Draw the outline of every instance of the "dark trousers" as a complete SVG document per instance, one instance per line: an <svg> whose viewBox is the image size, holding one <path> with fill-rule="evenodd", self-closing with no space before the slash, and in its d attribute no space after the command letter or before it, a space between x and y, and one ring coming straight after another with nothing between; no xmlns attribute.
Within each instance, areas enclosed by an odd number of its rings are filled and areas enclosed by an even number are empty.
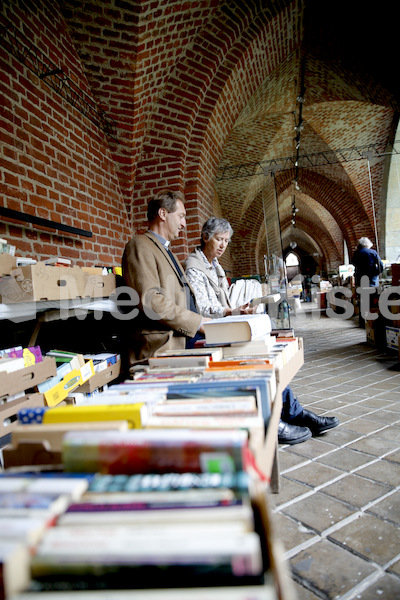
<svg viewBox="0 0 400 600"><path fill-rule="evenodd" d="M283 421L288 422L303 412L303 408L297 399L294 395L293 392L288 385L283 392L282 397L283 403L281 417Z"/></svg>
<svg viewBox="0 0 400 600"><path fill-rule="evenodd" d="M192 338L187 338L186 341L186 349L192 349L196 346L195 345L196 342L204 339L204 334L197 332L195 336Z"/></svg>

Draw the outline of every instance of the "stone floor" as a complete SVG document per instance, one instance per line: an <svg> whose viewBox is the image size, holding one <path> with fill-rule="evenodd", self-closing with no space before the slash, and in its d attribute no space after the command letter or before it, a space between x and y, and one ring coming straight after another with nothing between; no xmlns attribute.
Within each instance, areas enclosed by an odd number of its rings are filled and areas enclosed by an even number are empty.
<svg viewBox="0 0 400 600"><path fill-rule="evenodd" d="M301 403L318 414L335 415L340 419L340 426L323 435L293 446L279 446L281 489L278 494L270 494L273 525L284 546L286 561L291 571L298 600L334 599L349 600L400 600L400 362L392 351L381 351L367 344L365 330L359 328L356 319L329 318L311 305L304 305L291 320L297 337L304 337L305 363L291 384Z"/></svg>

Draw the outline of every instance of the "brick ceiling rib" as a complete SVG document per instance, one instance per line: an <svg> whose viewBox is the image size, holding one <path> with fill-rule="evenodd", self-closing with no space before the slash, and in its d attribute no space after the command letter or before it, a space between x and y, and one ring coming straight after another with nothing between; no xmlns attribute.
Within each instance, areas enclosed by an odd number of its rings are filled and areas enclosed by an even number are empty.
<svg viewBox="0 0 400 600"><path fill-rule="evenodd" d="M163 183L186 191L189 229L194 240L204 219L214 212L231 219L238 234L232 248L232 259L238 269L248 272L256 268L259 258L255 256L263 223L263 202L275 202L273 193L261 200L264 184L259 177L214 182L219 167L295 155L294 128L300 107L296 99L304 85L300 154L305 154L392 141L400 110L400 83L393 77L389 58L395 47L395 19L376 11L373 16L347 1L339 0L332 6L318 0L201 0L190 2L135 0L91 2L59 0L72 38L80 56L87 79L98 102L118 122L118 143L109 142L116 162L122 194L127 205L133 208L137 229L145 220L145 207L150 191ZM288 240L287 228L291 226L286 214L296 174L304 196L300 197L298 222L308 235L324 221L324 260L331 266L343 260L343 239L351 251L360 235L375 237L368 164L363 160L276 174L277 193L284 212L282 238ZM384 234L384 210L382 203L388 159L381 159L370 164L379 233ZM243 235L252 235L249 245L238 242ZM298 243L307 243L307 236L298 234ZM367 51L372 39L375 47Z"/></svg>

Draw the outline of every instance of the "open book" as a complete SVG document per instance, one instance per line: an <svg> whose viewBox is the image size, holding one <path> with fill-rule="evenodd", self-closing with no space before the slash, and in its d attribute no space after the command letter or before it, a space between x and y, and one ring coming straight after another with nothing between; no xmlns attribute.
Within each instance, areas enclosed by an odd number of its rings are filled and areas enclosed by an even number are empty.
<svg viewBox="0 0 400 600"><path fill-rule="evenodd" d="M237 315L220 318L204 323L204 331L207 344L224 344L229 343L248 342L263 337L271 332L271 323L269 315L261 313L246 315Z"/></svg>

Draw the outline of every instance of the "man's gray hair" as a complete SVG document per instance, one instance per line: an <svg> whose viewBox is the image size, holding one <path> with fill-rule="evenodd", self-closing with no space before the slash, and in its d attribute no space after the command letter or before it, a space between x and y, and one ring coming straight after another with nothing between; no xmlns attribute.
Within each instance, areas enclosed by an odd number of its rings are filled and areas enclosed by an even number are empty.
<svg viewBox="0 0 400 600"><path fill-rule="evenodd" d="M366 237L361 237L358 243L359 248L360 247L365 247L369 249L370 248L374 245L373 244L370 239Z"/></svg>
<svg viewBox="0 0 400 600"><path fill-rule="evenodd" d="M229 233L230 239L233 234L233 230L230 224L226 219L214 217L210 217L204 224L202 228L200 244L203 249L206 241L209 241L215 235L219 233Z"/></svg>

